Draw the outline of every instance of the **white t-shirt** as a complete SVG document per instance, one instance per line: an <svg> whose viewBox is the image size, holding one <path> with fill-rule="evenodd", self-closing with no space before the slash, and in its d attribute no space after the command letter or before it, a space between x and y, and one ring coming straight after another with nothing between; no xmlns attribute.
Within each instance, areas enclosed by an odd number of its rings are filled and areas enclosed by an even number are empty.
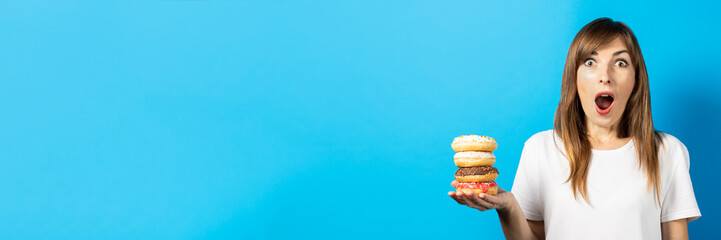
<svg viewBox="0 0 721 240"><path fill-rule="evenodd" d="M512 189L514 195L528 220L544 221L546 239L662 239L661 222L687 218L692 221L701 216L694 194L689 173L690 162L687 149L678 139L668 134L661 133L663 144L659 149L661 188L661 207L656 203L654 190L648 191L645 170L640 168L636 151L632 141L620 148L612 150L592 150L591 162L587 178L587 193L591 206L582 197L574 198L570 183L564 183L569 175L569 164L561 151L565 152L563 143L552 129L534 135L526 141Z"/></svg>

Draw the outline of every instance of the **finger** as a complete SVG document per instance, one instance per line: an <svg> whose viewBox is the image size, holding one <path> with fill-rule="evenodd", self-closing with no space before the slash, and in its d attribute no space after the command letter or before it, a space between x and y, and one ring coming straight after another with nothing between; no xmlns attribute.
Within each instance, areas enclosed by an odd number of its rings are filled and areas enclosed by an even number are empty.
<svg viewBox="0 0 721 240"><path fill-rule="evenodd" d="M460 195L463 193L455 192L451 192L453 191L449 192L449 196L459 203L459 204L463 205L467 205L466 200Z"/></svg>
<svg viewBox="0 0 721 240"><path fill-rule="evenodd" d="M474 192L470 192L466 195L467 201L468 203L475 206L479 208L490 209L492 208L490 204L484 201L483 199L479 198L479 195Z"/></svg>
<svg viewBox="0 0 721 240"><path fill-rule="evenodd" d="M459 198L456 194L455 192L451 191L448 194L450 197L460 204L463 204Z"/></svg>
<svg viewBox="0 0 721 240"><path fill-rule="evenodd" d="M456 192L456 196L459 200L461 202L465 205L469 206L470 207L474 207L471 204L471 202L467 197L466 193L463 191L458 191L460 192Z"/></svg>
<svg viewBox="0 0 721 240"><path fill-rule="evenodd" d="M476 197L474 203L475 204L483 207L489 209L493 209L497 208L497 205L491 202L490 202L485 198L489 195L485 194L481 193L482 194L476 195Z"/></svg>
<svg viewBox="0 0 721 240"><path fill-rule="evenodd" d="M477 196L475 193L471 191L466 191L468 192L464 192L464 197L466 202L468 206L475 208L482 211L488 210L489 208L483 205L479 204L477 197Z"/></svg>
<svg viewBox="0 0 721 240"><path fill-rule="evenodd" d="M453 180L451 183L451 184L455 189L456 187L457 186L459 182L457 180Z"/></svg>
<svg viewBox="0 0 721 240"><path fill-rule="evenodd" d="M490 204L494 205L495 206L499 206L501 202L501 198L497 196L495 196L488 194L482 194L482 196L481 198Z"/></svg>

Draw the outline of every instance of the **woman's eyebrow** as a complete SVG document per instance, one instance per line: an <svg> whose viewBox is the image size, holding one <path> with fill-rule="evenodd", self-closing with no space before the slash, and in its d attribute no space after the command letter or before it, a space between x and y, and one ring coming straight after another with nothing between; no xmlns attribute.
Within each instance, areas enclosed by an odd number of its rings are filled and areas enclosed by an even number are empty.
<svg viewBox="0 0 721 240"><path fill-rule="evenodd" d="M627 53L630 51L623 49L625 50L621 50L614 53L613 56L616 56L620 54L625 52Z"/></svg>
<svg viewBox="0 0 721 240"><path fill-rule="evenodd" d="M616 52L611 55L616 56L620 54L625 52L628 53L629 51L625 49L623 50L621 50ZM599 54L595 51L592 51L591 55L597 55Z"/></svg>

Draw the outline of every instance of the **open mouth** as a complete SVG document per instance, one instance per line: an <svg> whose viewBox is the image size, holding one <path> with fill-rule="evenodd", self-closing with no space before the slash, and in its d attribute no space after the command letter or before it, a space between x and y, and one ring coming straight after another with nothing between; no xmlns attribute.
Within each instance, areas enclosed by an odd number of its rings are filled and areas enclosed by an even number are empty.
<svg viewBox="0 0 721 240"><path fill-rule="evenodd" d="M614 100L614 96L613 93L607 91L603 91L596 94L595 102L596 104L596 109L599 114L604 115L609 113L613 105Z"/></svg>

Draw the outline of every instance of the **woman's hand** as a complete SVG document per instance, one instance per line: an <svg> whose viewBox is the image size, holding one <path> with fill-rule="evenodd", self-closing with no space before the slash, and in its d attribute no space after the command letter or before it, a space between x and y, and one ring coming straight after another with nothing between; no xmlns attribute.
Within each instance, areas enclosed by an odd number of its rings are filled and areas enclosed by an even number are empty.
<svg viewBox="0 0 721 240"><path fill-rule="evenodd" d="M482 193L480 194L476 194L470 191L458 192L451 191L447 194L455 200L460 204L483 211L492 209L496 209L499 211L503 211L507 209L515 200L513 194L504 190L499 187L498 192L496 196L491 195ZM451 184L454 188L460 183L458 181L454 180Z"/></svg>

